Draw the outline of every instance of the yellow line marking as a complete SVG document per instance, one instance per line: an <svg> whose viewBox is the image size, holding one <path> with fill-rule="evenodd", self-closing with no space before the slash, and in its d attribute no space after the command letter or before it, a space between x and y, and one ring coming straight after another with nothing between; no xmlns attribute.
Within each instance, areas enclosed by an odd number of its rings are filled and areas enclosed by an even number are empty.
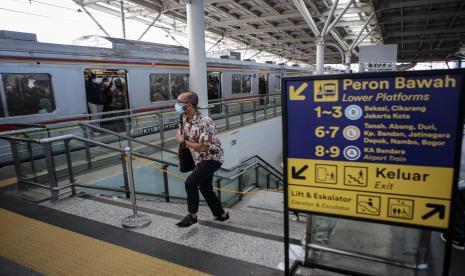
<svg viewBox="0 0 465 276"><path fill-rule="evenodd" d="M17 178L15 177L11 177L11 178L0 180L0 187L2 187L17 183Z"/></svg>
<svg viewBox="0 0 465 276"><path fill-rule="evenodd" d="M140 253L135 251L89 237L26 217L0 208L0 255L10 260L46 275L165 275L169 276L182 275L209 275L202 272Z"/></svg>

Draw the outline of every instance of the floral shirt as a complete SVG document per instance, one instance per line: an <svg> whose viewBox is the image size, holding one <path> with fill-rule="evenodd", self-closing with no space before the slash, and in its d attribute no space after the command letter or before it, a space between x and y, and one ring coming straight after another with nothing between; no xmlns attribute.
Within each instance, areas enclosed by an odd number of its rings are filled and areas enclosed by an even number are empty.
<svg viewBox="0 0 465 276"><path fill-rule="evenodd" d="M199 112L194 114L194 115L191 121L187 121L187 116L183 115L183 131L185 139L192 142L197 143L203 142L210 146L208 152L198 152L190 148L195 164L198 165L201 161L206 160L213 160L223 164L224 155L221 143L218 137L215 125L212 119L206 116Z"/></svg>

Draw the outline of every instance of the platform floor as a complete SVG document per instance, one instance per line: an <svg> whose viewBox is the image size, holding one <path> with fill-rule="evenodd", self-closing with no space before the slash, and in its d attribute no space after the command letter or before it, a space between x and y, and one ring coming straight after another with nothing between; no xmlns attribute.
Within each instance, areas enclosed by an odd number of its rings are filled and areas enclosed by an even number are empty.
<svg viewBox="0 0 465 276"><path fill-rule="evenodd" d="M40 274L73 275L159 275L175 274L178 270L180 275L194 275L193 272L215 275L282 275L280 271L272 268L194 248L182 242L177 243L146 235L143 230L133 231L85 217L71 214L48 207L19 200L5 193L8 189L3 188L0 194L0 215L2 222L0 229L0 275L36 275ZM180 229L176 236L186 238L205 227L201 225L196 228L185 229L184 234ZM94 202L97 211L101 202L78 198L69 199L78 203L83 200L87 203ZM224 243L219 237L208 236L209 243ZM83 267L91 267L90 263L98 265L92 273ZM151 222L153 226L160 225L160 221L156 219ZM138 261L144 267L152 267L149 271L138 266ZM114 209L119 209L112 205L107 205ZM168 237L175 234L167 232ZM119 258L115 264L114 256ZM69 205L65 201L61 201L64 205ZM129 210L125 209L125 213L130 214ZM115 270L116 264L121 269Z"/></svg>
<svg viewBox="0 0 465 276"><path fill-rule="evenodd" d="M283 275L284 249L282 239L282 194L266 192L260 195L246 197L232 208L227 210L231 215L231 219L224 223L214 221L207 206L201 205L199 213L199 223L187 229L179 229L175 225L186 213L186 206L183 201L167 203L162 200L142 198L138 200L139 211L153 219L151 225L141 230L128 230L121 227L121 220L132 212L130 203L127 199L85 194L75 197L65 197L53 203L48 200L38 204L19 199L15 184L0 188L0 275L64 275L120 275L157 275L172 274L193 275L197 273L215 275ZM437 234L432 234L431 242L430 263L428 271L417 271L398 268L325 253L320 258L326 265L334 265L343 259L355 269L368 266L376 267L384 273L372 275L411 275L426 276L441 275L443 245ZM304 223L291 215L290 229L292 258L301 259L303 252L300 241L303 235ZM453 250L451 275L465 275L465 252ZM297 275L326 276L335 276L339 274L322 270L300 268Z"/></svg>

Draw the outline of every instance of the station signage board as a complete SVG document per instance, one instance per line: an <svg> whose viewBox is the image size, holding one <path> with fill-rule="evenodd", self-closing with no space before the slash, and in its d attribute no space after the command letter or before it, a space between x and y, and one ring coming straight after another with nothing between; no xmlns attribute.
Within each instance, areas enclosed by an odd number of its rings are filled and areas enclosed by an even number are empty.
<svg viewBox="0 0 465 276"><path fill-rule="evenodd" d="M452 194L456 182L462 132L464 71L458 70L437 71L373 73L286 78L283 82L285 91L283 120L284 124L284 154L286 162L286 174L287 208L295 211L382 222L390 224L406 224L422 228L448 229Z"/></svg>

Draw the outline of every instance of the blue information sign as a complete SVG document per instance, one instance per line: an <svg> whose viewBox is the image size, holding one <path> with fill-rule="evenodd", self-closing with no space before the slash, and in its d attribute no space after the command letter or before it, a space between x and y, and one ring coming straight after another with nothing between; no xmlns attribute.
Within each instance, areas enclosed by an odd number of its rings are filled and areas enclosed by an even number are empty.
<svg viewBox="0 0 465 276"><path fill-rule="evenodd" d="M399 224L407 224L422 227L448 229L452 193L456 182L463 120L463 103L464 71L458 70L403 72L317 76L284 79L284 133L287 182L287 202L290 209Z"/></svg>
<svg viewBox="0 0 465 276"><path fill-rule="evenodd" d="M362 162L370 162L453 167L453 154L455 150L455 139L461 89L464 76L458 74L438 75L403 77L353 78L318 81L287 81L286 86L287 91L292 87L305 87L299 95L304 96L306 100L293 100L288 97L288 158L347 160ZM331 147L337 146L342 154L335 156L330 154L316 155L314 144L322 145L326 154ZM345 156L343 150L349 145L361 152L360 156L355 155L352 160ZM338 132L332 139L330 126L340 126ZM323 125L322 140L315 135L315 130ZM350 134L356 135L359 130L361 138L350 140ZM345 126L349 128L343 133Z"/></svg>

